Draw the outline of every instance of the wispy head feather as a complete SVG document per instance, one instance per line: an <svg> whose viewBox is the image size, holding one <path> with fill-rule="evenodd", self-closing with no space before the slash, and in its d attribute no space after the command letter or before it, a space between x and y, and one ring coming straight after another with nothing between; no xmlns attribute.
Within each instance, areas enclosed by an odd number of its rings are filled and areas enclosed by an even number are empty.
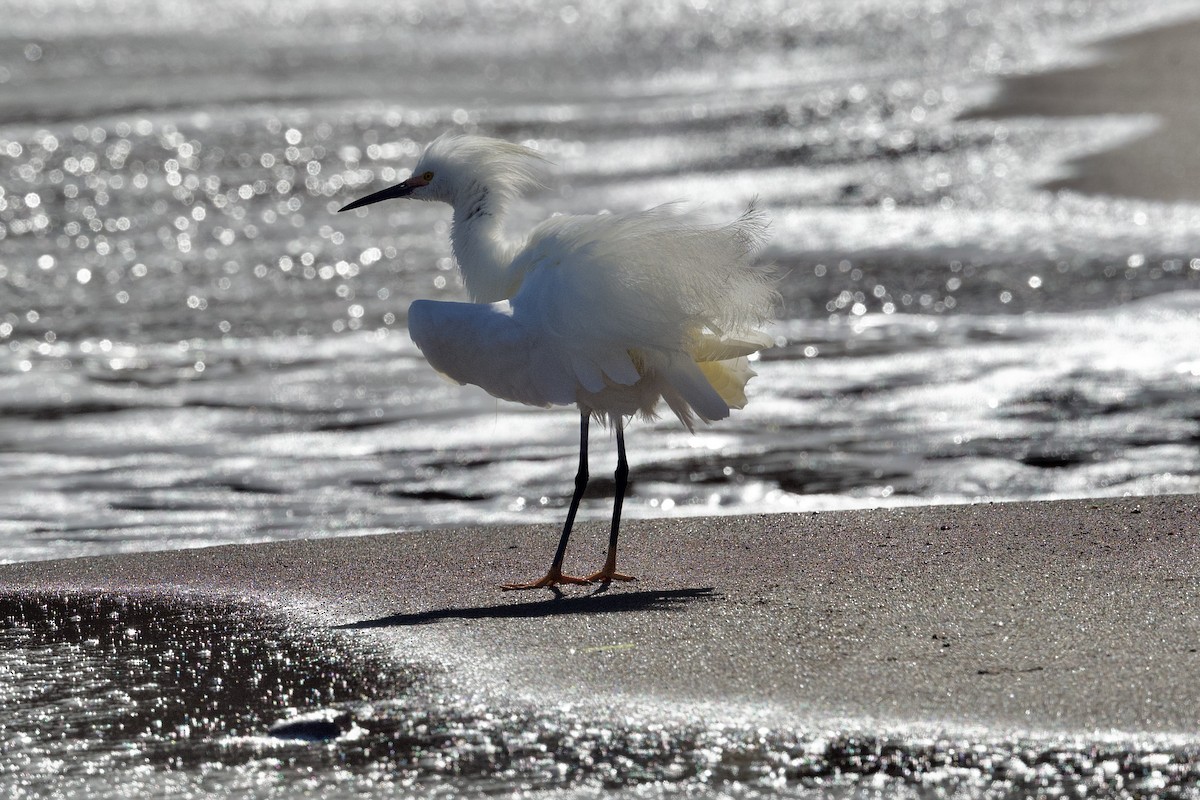
<svg viewBox="0 0 1200 800"><path fill-rule="evenodd" d="M547 161L541 154L527 147L497 139L468 135L443 134L428 145L414 169L414 175L432 171L441 184L457 194L475 186L485 188L499 199L506 200L521 196L525 191L543 186L540 176Z"/></svg>

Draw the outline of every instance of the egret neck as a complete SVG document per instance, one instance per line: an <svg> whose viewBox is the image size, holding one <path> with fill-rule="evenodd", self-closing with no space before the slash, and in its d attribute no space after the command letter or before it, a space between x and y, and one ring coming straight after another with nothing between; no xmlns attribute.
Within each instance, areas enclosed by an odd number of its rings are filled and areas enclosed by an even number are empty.
<svg viewBox="0 0 1200 800"><path fill-rule="evenodd" d="M451 235L453 253L458 263L465 286L473 302L490 303L510 298L519 287L523 276L513 274L514 259L524 243L508 241L503 234L501 218L504 210L503 196L474 181L467 189L456 196L452 203L454 211Z"/></svg>

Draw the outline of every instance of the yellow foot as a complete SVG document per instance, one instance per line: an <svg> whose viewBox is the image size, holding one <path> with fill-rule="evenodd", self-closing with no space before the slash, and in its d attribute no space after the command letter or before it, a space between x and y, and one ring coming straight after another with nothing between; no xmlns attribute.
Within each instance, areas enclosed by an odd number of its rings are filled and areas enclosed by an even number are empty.
<svg viewBox="0 0 1200 800"><path fill-rule="evenodd" d="M502 584L500 588L505 591L534 589L541 588L551 588L561 585L569 584L578 585L587 585L591 583L591 579L572 576L563 574L559 571L552 570L545 576L538 580L526 583L516 583Z"/></svg>
<svg viewBox="0 0 1200 800"><path fill-rule="evenodd" d="M637 581L635 577L619 573L615 571L615 567L606 567L586 577L585 581L599 583L606 585L613 581Z"/></svg>

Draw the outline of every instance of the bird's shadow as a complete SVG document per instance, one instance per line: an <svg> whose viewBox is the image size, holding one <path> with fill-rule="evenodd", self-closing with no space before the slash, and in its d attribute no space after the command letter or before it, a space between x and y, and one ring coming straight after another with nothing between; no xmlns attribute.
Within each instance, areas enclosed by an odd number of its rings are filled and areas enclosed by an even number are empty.
<svg viewBox="0 0 1200 800"><path fill-rule="evenodd" d="M525 619L574 614L588 615L637 611L679 611L685 604L696 601L710 601L720 598L712 586L669 590L652 590L609 594L602 591L582 596L566 596L559 593L553 598L539 601L458 608L449 608L410 613L399 613L378 618L337 625L336 629L367 629L428 624L451 619L499 619L510 618Z"/></svg>

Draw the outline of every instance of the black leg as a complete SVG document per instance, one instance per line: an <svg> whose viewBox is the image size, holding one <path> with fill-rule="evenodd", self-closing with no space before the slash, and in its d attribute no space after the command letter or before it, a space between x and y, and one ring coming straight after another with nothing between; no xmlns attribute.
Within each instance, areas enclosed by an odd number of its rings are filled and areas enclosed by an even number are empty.
<svg viewBox="0 0 1200 800"><path fill-rule="evenodd" d="M577 511L588 482L588 444L589 416L585 412L581 417L580 448L579 465L575 480L575 489L555 555L548 573L541 579L527 583L501 584L503 590L524 590L540 588L549 588L557 593L560 584L589 584L591 579L562 574L562 565Z"/></svg>
<svg viewBox="0 0 1200 800"><path fill-rule="evenodd" d="M588 468L588 449L589 415L585 412L581 417L580 448L579 464L575 480L575 488L558 546L551 567L551 573L560 572L571 532L578 508L587 485L589 477Z"/></svg>
<svg viewBox="0 0 1200 800"><path fill-rule="evenodd" d="M618 458L617 466L614 475L614 504L609 543L609 552L615 561L623 501L627 486L629 473L626 455L623 433L623 420L617 422L616 435Z"/></svg>
<svg viewBox="0 0 1200 800"><path fill-rule="evenodd" d="M625 581L635 580L630 576L619 573L616 569L616 561L620 523L624 497L627 488L629 471L626 455L623 431L623 420L618 420L616 426L618 460L614 478L615 483L613 514L607 556L604 565L600 571L588 576L588 580L600 582L605 587L614 580Z"/></svg>

